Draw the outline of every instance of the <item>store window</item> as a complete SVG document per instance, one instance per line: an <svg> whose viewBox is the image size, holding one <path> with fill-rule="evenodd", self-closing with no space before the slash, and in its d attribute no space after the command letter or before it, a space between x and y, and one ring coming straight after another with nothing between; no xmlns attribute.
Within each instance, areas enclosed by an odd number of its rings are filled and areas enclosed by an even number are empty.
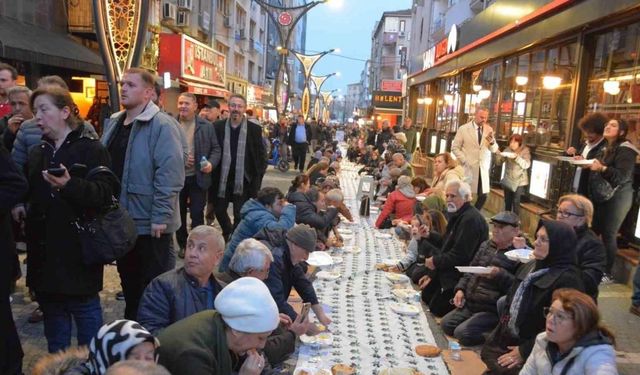
<svg viewBox="0 0 640 375"><path fill-rule="evenodd" d="M459 111L461 102L460 91L462 80L462 74L457 76L449 77L441 79L436 82L437 99L434 99L435 113L435 126L437 130L447 133L455 133L460 125L459 120Z"/></svg>
<svg viewBox="0 0 640 375"><path fill-rule="evenodd" d="M637 146L639 145L636 124L640 117L640 22L617 28L596 36L594 59L590 73L587 99L587 112L602 112L611 117L622 118L628 121L630 125L629 137Z"/></svg>
<svg viewBox="0 0 640 375"><path fill-rule="evenodd" d="M502 78L502 61L499 61L472 73L471 83L472 81L471 92L466 95L465 104L465 111L466 117L470 120L478 107L489 110L488 123L495 129L497 124L499 109L499 102Z"/></svg>

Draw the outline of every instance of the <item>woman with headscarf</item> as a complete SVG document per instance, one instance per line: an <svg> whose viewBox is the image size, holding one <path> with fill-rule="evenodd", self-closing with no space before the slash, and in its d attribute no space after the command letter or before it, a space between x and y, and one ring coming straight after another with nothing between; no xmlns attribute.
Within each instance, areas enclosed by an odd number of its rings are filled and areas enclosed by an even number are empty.
<svg viewBox="0 0 640 375"><path fill-rule="evenodd" d="M414 213L414 208L416 201L416 195L411 184L411 177L407 176L399 176L396 190L389 194L381 212L375 224L376 228L387 228L391 227L391 215L394 215L394 219L399 219L405 222L410 222Z"/></svg>
<svg viewBox="0 0 640 375"><path fill-rule="evenodd" d="M482 359L492 374L517 374L531 352L537 335L545 329L544 308L551 305L553 291L562 288L572 288L583 292L583 284L576 263L576 235L572 227L564 223L552 220L541 220L539 225L532 255L536 260L520 266L516 273L516 279L506 298L507 306L501 317L498 325L491 334L482 349L481 355Z"/></svg>

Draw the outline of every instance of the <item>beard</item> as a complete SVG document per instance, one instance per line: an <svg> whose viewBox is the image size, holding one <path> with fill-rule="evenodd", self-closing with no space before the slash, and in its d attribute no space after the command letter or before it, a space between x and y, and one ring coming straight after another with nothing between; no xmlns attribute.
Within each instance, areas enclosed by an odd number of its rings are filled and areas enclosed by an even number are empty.
<svg viewBox="0 0 640 375"><path fill-rule="evenodd" d="M447 212L452 213L458 212L457 211L458 209L454 203L447 203Z"/></svg>

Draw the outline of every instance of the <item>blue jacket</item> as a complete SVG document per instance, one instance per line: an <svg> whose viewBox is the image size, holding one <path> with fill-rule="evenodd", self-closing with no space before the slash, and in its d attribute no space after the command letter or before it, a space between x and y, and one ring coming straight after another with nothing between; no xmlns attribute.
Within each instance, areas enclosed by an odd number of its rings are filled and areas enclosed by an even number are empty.
<svg viewBox="0 0 640 375"><path fill-rule="evenodd" d="M297 314L287 300L293 287L297 292L305 303L308 302L314 305L319 303L313 286L311 282L306 276L306 264L302 263L294 266L291 261L290 252L286 239L287 229L282 229L272 230L264 229L255 236L256 239L263 242L272 252L274 259L270 267L268 278L264 281L271 293L281 313L287 314L293 321L297 316Z"/></svg>
<svg viewBox="0 0 640 375"><path fill-rule="evenodd" d="M251 198L241 207L241 221L235 230L227 247L220 265L220 271L223 272L227 271L228 266L238 244L245 239L250 238L257 234L260 230L265 229L273 230L278 229L291 229L295 223L296 206L292 204L286 205L283 209L281 216L278 218L261 203L255 199Z"/></svg>
<svg viewBox="0 0 640 375"><path fill-rule="evenodd" d="M184 161L182 157L183 151L180 139L180 133L174 119L160 109L150 101L145 109L133 122L126 153L121 184L120 203L135 221L139 235L149 235L151 231L151 224L167 224L166 234L175 232L181 225L178 201L178 196L184 185L185 175ZM108 148L114 137L117 123L121 116L126 116L125 111L113 114L105 123L105 130L101 142Z"/></svg>
<svg viewBox="0 0 640 375"><path fill-rule="evenodd" d="M138 322L155 336L163 329L176 322L194 314L207 309L207 296L196 280L185 272L184 267L169 271L157 277L148 284L141 298L137 316ZM213 276L210 277L213 283L213 298L215 299L221 288Z"/></svg>

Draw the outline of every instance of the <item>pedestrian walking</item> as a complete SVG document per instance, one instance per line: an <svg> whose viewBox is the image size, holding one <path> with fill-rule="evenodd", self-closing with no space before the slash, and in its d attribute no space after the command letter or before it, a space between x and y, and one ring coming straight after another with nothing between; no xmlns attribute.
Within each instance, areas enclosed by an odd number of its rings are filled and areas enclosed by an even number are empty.
<svg viewBox="0 0 640 375"><path fill-rule="evenodd" d="M309 127L304 120L304 116L298 114L297 118L297 122L290 127L289 138L288 144L291 145L294 161L294 169L298 169L302 173L304 172L305 162L309 141L311 138L311 132Z"/></svg>

